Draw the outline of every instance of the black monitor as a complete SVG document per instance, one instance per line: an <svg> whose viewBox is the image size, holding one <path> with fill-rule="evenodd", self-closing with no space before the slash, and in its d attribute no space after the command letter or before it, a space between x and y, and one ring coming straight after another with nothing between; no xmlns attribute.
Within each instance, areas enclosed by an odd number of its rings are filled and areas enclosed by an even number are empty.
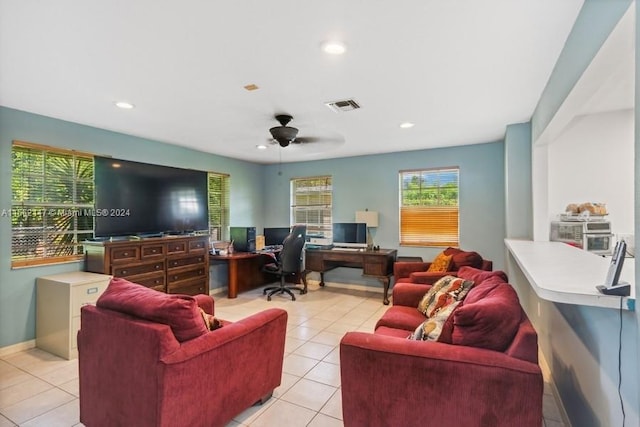
<svg viewBox="0 0 640 427"><path fill-rule="evenodd" d="M367 244L367 234L366 223L333 223L333 245L340 247L345 247L366 248Z"/></svg>
<svg viewBox="0 0 640 427"><path fill-rule="evenodd" d="M290 231L290 227L272 227L266 228L265 226L263 234L265 239L264 246L269 246L282 245L285 238L289 235Z"/></svg>

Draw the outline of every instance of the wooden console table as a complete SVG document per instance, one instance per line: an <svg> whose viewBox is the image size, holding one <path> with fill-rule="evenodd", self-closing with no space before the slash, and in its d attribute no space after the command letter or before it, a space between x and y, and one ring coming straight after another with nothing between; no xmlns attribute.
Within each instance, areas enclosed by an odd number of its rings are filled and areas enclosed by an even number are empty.
<svg viewBox="0 0 640 427"><path fill-rule="evenodd" d="M227 263L228 267L228 298L236 298L239 292L242 292L275 282L274 275L264 272L262 269L264 265L274 261L272 254L265 252L250 253L246 252L234 252L236 253L225 255L210 255L209 260L210 264L222 262ZM301 280L303 281L305 290L307 288L305 274L301 274ZM294 283L298 283L297 276Z"/></svg>
<svg viewBox="0 0 640 427"><path fill-rule="evenodd" d="M361 251L312 249L305 252L305 274L312 271L319 272L321 277L320 286L324 286L324 272L339 267L363 268L363 276L373 277L381 281L384 287L383 304L388 305L389 301L387 296L391 277L393 274L393 265L397 256L397 250L393 249L381 249L377 251Z"/></svg>

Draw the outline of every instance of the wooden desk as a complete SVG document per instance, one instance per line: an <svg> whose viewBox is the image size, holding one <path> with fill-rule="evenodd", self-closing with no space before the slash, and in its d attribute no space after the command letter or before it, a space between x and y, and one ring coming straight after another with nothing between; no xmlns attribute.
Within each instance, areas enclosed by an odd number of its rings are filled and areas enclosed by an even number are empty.
<svg viewBox="0 0 640 427"><path fill-rule="evenodd" d="M228 255L210 255L209 259L211 263L222 261L227 263L228 267L228 298L236 298L239 293L272 283L277 280L275 275L263 271L263 266L273 261L273 254L266 252L250 253L238 252ZM302 279L305 291L307 287L304 274L299 277L293 277L294 283L299 283L298 279Z"/></svg>
<svg viewBox="0 0 640 427"><path fill-rule="evenodd" d="M363 251L329 250L314 249L305 251L305 274L312 271L319 272L321 277L320 286L324 286L324 272L328 271L334 268L341 267L363 268L363 276L373 277L381 281L384 287L383 303L388 306L389 302L387 295L391 277L393 274L393 265L397 256L397 250L393 249L381 249L377 251Z"/></svg>

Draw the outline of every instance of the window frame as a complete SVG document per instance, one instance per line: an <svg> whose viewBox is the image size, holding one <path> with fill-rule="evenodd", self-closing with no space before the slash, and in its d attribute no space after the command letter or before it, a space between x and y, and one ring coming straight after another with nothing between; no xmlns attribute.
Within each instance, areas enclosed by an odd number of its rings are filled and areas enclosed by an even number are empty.
<svg viewBox="0 0 640 427"><path fill-rule="evenodd" d="M399 245L413 247L438 247L459 246L460 236L460 168L456 166L406 170L399 171ZM418 188L406 189L405 181L412 178L419 177ZM443 175L455 174L455 187L446 186L452 182L442 183ZM416 198L415 203L407 204L405 195L411 190ZM453 187L455 194L455 203L452 204L451 193ZM433 183L438 183L434 187Z"/></svg>
<svg viewBox="0 0 640 427"><path fill-rule="evenodd" d="M208 202L209 236L211 240L224 240L227 236L226 235L229 228L230 196L230 175L227 174L208 171ZM212 192L212 181L218 181L220 194Z"/></svg>
<svg viewBox="0 0 640 427"><path fill-rule="evenodd" d="M332 213L333 190L332 175L323 175L319 176L290 178L290 225L302 224L307 226L307 235L321 236L325 238L331 238L333 218ZM306 196L306 201L300 198ZM309 221L310 217L315 220Z"/></svg>
<svg viewBox="0 0 640 427"><path fill-rule="evenodd" d="M93 166L93 154L74 150L63 149L24 141L13 140L11 150L12 155L11 178L11 208L8 214L11 218L11 268L17 268L78 261L84 259L84 250L80 242L87 237L93 237L94 224L92 215L95 192L95 178ZM19 176L16 170L18 153L30 154L36 157L42 156L40 166L36 169L27 164L30 160L22 160L25 166ZM71 170L58 175L59 181L53 181L56 158L71 165ZM58 188L68 185L72 186L67 195L71 195L72 201L62 199L52 200L52 196L56 193L56 184ZM26 182L32 190L22 197L16 197ZM35 243L17 244L18 239L36 239ZM86 198L88 190L91 194L90 202L80 200L81 196ZM70 253L59 255L67 249ZM20 254L21 251L31 252L26 254ZM86 227L88 220L91 227ZM39 185L41 191L36 191ZM81 222L85 227L81 229ZM2 213L7 217L7 212Z"/></svg>

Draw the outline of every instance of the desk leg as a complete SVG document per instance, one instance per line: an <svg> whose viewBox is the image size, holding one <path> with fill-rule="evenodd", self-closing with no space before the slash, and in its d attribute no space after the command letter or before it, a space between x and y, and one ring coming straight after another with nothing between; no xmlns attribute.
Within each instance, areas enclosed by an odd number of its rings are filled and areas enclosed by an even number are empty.
<svg viewBox="0 0 640 427"><path fill-rule="evenodd" d="M383 284L384 289L383 294L383 304L388 306L389 302L388 295L388 291L390 283L390 277L385 277L380 279Z"/></svg>
<svg viewBox="0 0 640 427"><path fill-rule="evenodd" d="M307 286L307 282L306 277L309 272L309 270L303 270L301 274L301 279L303 283L303 292L302 290L301 294L306 294L308 289Z"/></svg>
<svg viewBox="0 0 640 427"><path fill-rule="evenodd" d="M228 298L236 298L238 291L238 261L235 259L230 259L228 263Z"/></svg>
<svg viewBox="0 0 640 427"><path fill-rule="evenodd" d="M324 272L320 272L320 277L321 279L319 284L322 288L323 287L325 286L324 279Z"/></svg>

